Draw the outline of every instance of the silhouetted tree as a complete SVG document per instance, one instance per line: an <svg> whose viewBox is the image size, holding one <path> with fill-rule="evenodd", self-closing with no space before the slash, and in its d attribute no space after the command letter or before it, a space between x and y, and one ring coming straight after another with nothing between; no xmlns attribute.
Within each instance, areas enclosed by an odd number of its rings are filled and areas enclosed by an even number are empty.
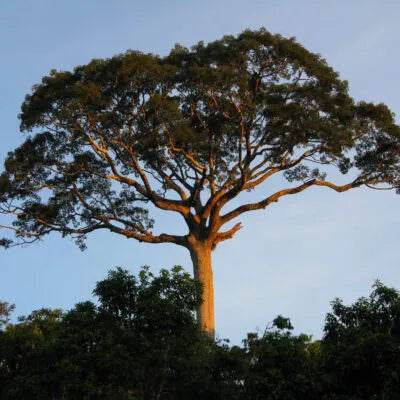
<svg viewBox="0 0 400 400"><path fill-rule="evenodd" d="M370 296L346 307L338 298L332 304L332 312L327 315L323 340L314 342L305 334L293 335L290 319L278 316L262 335L249 333L242 346L229 346L227 341L214 341L202 333L194 315L198 300L198 284L176 267L170 272L164 270L157 276L153 276L147 267L136 277L120 268L110 272L107 278L97 284L94 292L99 300L97 305L89 301L80 303L66 313L44 308L19 319L18 323L9 323L4 330L0 330L0 399L62 399L209 400L304 400L349 400L396 399L400 397L400 293L377 282Z"/></svg>
<svg viewBox="0 0 400 400"><path fill-rule="evenodd" d="M296 336L290 332L293 328L289 319L279 316L273 322L272 327L268 328L260 338L258 334L249 334L244 342L245 358L247 366L243 381L243 399L266 400L273 400L290 399L305 400L320 399L317 364L319 351L319 342L312 343L311 337L304 334Z"/></svg>
<svg viewBox="0 0 400 400"><path fill-rule="evenodd" d="M171 273L163 269L158 276L153 276L147 268L143 269L137 278L120 268L109 273L108 278L98 283L94 291L99 301L99 306L89 301L77 304L73 309L65 313L58 310L43 309L21 318L17 324L10 324L0 337L0 382L2 399L48 399L52 398L83 399L164 399L208 398L195 396L195 387L199 385L199 377L207 375L206 360L210 360L214 344L201 332L194 315L200 290L193 279L178 267L174 267Z"/></svg>
<svg viewBox="0 0 400 400"><path fill-rule="evenodd" d="M327 315L322 343L322 352L323 368L326 381L326 392L336 396L331 399L395 399L400 398L400 293L394 289L386 287L378 281L369 297L359 299L353 304L346 307L339 298L332 302L332 312Z"/></svg>

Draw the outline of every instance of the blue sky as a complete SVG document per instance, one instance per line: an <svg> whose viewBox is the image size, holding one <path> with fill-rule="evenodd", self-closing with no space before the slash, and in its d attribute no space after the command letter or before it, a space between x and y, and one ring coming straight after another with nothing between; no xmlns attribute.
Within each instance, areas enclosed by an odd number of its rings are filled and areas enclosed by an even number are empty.
<svg viewBox="0 0 400 400"><path fill-rule="evenodd" d="M0 162L4 162L5 154L23 141L17 117L21 103L31 87L52 69L63 70L88 62L93 58L104 58L132 49L164 55L177 43L189 46L200 40L209 41L217 39L226 34L236 34L247 28L256 29L264 25L271 32L294 37L307 48L322 55L341 77L349 81L351 94L357 99L386 103L396 114L400 113L398 64L400 60L398 45L400 34L400 2L387 0L378 1L247 0L164 1L90 0L83 1L3 0L0 4L0 97L1 137ZM291 318L297 332L311 333L319 338L330 301L337 296L348 302L368 293L375 279L379 278L387 285L400 288L398 229L400 221L400 198L391 192L381 192L362 189L340 194L327 190L313 189L283 200L264 211L246 215L242 220L244 227L233 240L221 244L213 254L216 299L216 322L218 335L237 343L250 331L261 330L279 313ZM179 264L191 271L189 252L176 246L142 244L103 232L90 237L87 250L83 253L70 241L53 234L38 245L0 251L0 299L17 304L16 314L26 314L35 309L46 306L67 309L79 301L88 299L96 281L104 278L107 270L114 266L123 266L136 273L141 265L151 265L154 270ZM159 214L155 217L161 229L180 228L180 221L166 214Z"/></svg>

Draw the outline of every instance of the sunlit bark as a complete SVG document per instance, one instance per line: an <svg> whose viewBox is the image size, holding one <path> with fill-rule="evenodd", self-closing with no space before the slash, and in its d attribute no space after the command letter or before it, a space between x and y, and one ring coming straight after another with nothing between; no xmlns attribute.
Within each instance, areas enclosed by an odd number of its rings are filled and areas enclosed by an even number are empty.
<svg viewBox="0 0 400 400"><path fill-rule="evenodd" d="M202 283L203 289L203 301L197 311L197 318L200 325L203 330L212 337L214 338L215 332L214 301L214 297L213 276L211 254L212 251L210 242L203 242L194 241L188 246L193 264L194 277Z"/></svg>

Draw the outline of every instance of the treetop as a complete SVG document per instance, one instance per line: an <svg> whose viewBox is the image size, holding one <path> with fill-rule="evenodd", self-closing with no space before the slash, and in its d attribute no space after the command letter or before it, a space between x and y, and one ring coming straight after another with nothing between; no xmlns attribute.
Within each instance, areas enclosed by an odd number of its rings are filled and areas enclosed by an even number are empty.
<svg viewBox="0 0 400 400"><path fill-rule="evenodd" d="M4 205L2 213L17 216L12 228L22 240L35 240L52 231L74 236L81 245L86 234L98 229L106 229L138 240L152 243L169 242L188 246L187 237L168 234L155 235L148 205L183 215L191 233L199 240L207 239L214 245L233 236L240 225L221 233L222 226L245 212L264 208L286 195L298 193L312 186L322 186L341 192L364 185L380 189L399 188L400 129L387 105L354 101L349 95L348 86L320 55L308 51L293 38L287 39L261 29L257 31L247 30L236 36L228 36L207 44L201 42L189 49L178 45L165 57L132 51L102 60L98 59L70 71L51 71L26 97L21 109L21 131L32 132L23 144L8 155L0 182L0 199ZM301 182L264 197L259 203L244 204L224 214L221 209L232 199L264 182L275 174L280 174L290 182ZM333 182L332 167L345 174L352 170L352 178L344 185ZM3 239L3 245L10 245L9 239Z"/></svg>

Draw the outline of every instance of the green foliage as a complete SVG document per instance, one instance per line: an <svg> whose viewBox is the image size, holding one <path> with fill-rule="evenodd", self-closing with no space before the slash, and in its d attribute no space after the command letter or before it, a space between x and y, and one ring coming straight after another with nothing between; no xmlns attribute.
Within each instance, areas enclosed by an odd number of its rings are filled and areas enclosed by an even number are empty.
<svg viewBox="0 0 400 400"><path fill-rule="evenodd" d="M332 304L332 313L327 314L324 338L322 342L324 369L329 391L336 394L337 398L366 399L395 399L400 398L400 293L393 289L386 287L377 281L371 294L368 298L361 298L350 306L346 306L337 298Z"/></svg>
<svg viewBox="0 0 400 400"><path fill-rule="evenodd" d="M332 302L332 311L326 316L325 333L322 341L312 341L311 337L304 334L294 335L290 319L278 315L262 335L251 333L243 342L243 346L229 346L228 341L212 341L200 332L193 314L198 301L198 284L178 267L174 267L171 273L163 270L156 277L145 266L137 277L120 268L110 271L108 277L97 284L94 292L98 299L98 305L90 301L77 304L72 310L63 313L59 310L41 309L0 331L0 399L131 399L266 400L350 400L399 399L400 343L399 321L400 293L377 282L369 298L362 298L347 307L338 299ZM13 308L3 302L4 315Z"/></svg>
<svg viewBox="0 0 400 400"><path fill-rule="evenodd" d="M0 397L6 399L45 399L51 397L60 375L54 371L55 362L58 357L55 334L60 324L61 310L40 309L27 317L21 317L18 324L7 326L5 331L0 333Z"/></svg>
<svg viewBox="0 0 400 400"><path fill-rule="evenodd" d="M247 210L264 208L267 204L263 202L220 219L219 211L226 202L263 182L273 174L282 173L289 182L301 181L305 184L296 193L314 185L324 185L340 191L359 186L399 188L400 128L395 124L393 114L385 105L354 101L348 94L348 86L321 56L310 52L292 38L287 39L262 29L256 31L247 30L236 36L227 36L206 45L201 41L190 49L177 45L166 58L132 50L105 60L96 59L71 71L51 71L26 97L21 109L21 130L31 133L25 142L9 154L5 162L5 171L0 177L0 200L3 204L2 213L14 215L13 228L21 242L35 241L53 231L73 236L83 249L86 235L99 228L140 240L155 243L167 241L186 246L185 238L162 235L155 237L152 232L153 223L147 205L183 214L191 233L203 239L216 234L215 230ZM335 168L344 174L353 169L355 179L342 189L323 183ZM3 246L10 246L10 238L0 242ZM194 207L199 220L189 214Z"/></svg>
<svg viewBox="0 0 400 400"><path fill-rule="evenodd" d="M247 369L244 379L244 398L272 400L285 399L320 399L317 390L318 385L315 352L315 346L311 341L311 337L306 335L293 336L288 329L292 329L289 319L278 317L275 329L267 329L261 337L256 334L249 334L244 342L247 364Z"/></svg>
<svg viewBox="0 0 400 400"><path fill-rule="evenodd" d="M179 330L179 326L186 326L193 323L193 317L192 313L196 308L199 302L199 296L201 292L201 285L191 279L189 273L184 273L181 267L175 266L170 272L162 269L159 276L155 277L150 271L148 267L144 267L139 274L138 279L131 275L127 271L120 268L110 272L107 279L98 283L93 293L100 299L100 311L112 315L130 327L135 322L137 329L162 332L164 330L166 335L170 334L172 329ZM141 325L143 321L145 326Z"/></svg>
<svg viewBox="0 0 400 400"><path fill-rule="evenodd" d="M51 398L82 399L128 399L183 398L180 393L196 378L197 364L208 351L209 341L199 330L193 313L198 303L199 287L180 267L174 267L171 273L163 269L156 278L144 267L137 278L120 268L110 272L108 278L98 283L94 292L98 298L99 305L89 302L79 303L71 310L65 313L45 309L33 312L30 316L21 318L18 324L8 326L0 339L0 365L3 393L0 397L6 399L47 399ZM180 382L187 382L183 387Z"/></svg>
<svg viewBox="0 0 400 400"><path fill-rule="evenodd" d="M15 308L15 306L14 304L10 304L7 302L0 301L0 329L9 322L11 314Z"/></svg>

